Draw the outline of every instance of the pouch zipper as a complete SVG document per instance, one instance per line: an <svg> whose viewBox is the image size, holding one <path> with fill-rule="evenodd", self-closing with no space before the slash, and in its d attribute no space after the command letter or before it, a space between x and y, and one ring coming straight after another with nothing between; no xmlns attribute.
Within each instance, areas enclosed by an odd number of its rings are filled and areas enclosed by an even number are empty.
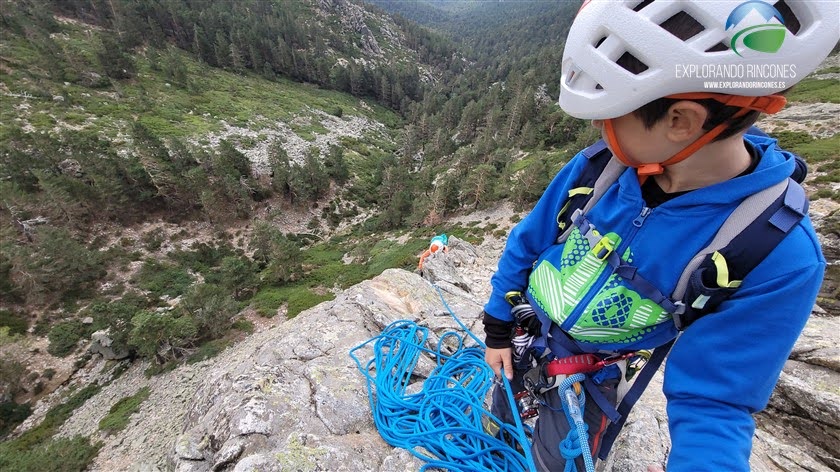
<svg viewBox="0 0 840 472"><path fill-rule="evenodd" d="M590 303L597 293L601 291L601 287L611 275L615 272L615 268L610 266L610 270L604 270L591 287L598 287L596 290L590 289L584 298L579 301L572 312L561 325L561 329L565 332L572 328L582 315L584 310ZM633 221L633 226L627 238L623 240L616 250L620 257L629 245L653 210L645 205L638 216Z"/></svg>

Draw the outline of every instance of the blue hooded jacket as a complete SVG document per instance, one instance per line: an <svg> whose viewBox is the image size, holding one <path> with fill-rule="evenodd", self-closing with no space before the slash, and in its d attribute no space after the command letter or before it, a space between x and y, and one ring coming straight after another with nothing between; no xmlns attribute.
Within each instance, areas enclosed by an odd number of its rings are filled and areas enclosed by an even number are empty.
<svg viewBox="0 0 840 472"><path fill-rule="evenodd" d="M826 263L808 216L803 219L761 264L749 273L733 296L721 304L716 311L692 324L676 341L666 365L664 386L672 445L667 472L711 470L748 471L754 424L752 414L765 408L783 366L809 316L821 284ZM744 136L762 156L753 173L683 194L654 208L646 217L640 218L646 207L634 169L627 169L586 216L603 233L614 233L620 240L618 254L631 254L640 274L666 294L672 293L685 266L695 254L709 243L721 225L743 199L789 177L794 168L794 156L778 149L773 138L748 135ZM556 218L587 159L580 153L558 173L532 211L511 232L492 282L493 291L484 311L499 320L512 321L510 306L503 296L510 290L526 291L532 271L546 261L560 267L563 245L554 244L558 234ZM641 336L621 345L611 344L604 349L653 349L677 335L673 322L662 322ZM562 325L567 331L576 320L566 320Z"/></svg>

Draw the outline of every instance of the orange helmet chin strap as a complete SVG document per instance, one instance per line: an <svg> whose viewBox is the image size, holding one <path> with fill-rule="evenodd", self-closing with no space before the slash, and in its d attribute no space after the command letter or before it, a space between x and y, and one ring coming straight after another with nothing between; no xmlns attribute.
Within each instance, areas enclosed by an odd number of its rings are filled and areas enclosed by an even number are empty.
<svg viewBox="0 0 840 472"><path fill-rule="evenodd" d="M707 93L685 93L667 96L666 98L677 99L706 99L710 98L730 106L736 106L742 108L729 119L711 129L680 151L663 162L645 164L634 161L622 150L616 135L614 125L614 119L605 119L604 124L607 142L618 160L628 167L636 168L640 184L644 183L649 176L664 173L666 167L680 162L689 157L718 136L730 126L733 120L738 118L753 110L771 114L778 113L784 106L787 100L780 95L753 97Z"/></svg>

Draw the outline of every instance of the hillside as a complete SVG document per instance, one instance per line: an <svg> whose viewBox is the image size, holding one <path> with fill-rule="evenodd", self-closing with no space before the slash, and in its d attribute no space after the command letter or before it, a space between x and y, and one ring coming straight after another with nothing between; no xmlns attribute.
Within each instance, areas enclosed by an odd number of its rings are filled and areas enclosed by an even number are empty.
<svg viewBox="0 0 840 472"><path fill-rule="evenodd" d="M487 250L470 309L480 305L492 262L509 228L534 203L553 175L578 150L597 138L587 123L565 115L556 104L562 39L574 12L569 5L546 2L377 2L377 8L352 0L322 0L215 2L115 0L6 0L0 9L0 435L0 468L10 456L19 469L54 470L58 460L70 471L127 457L116 444L131 433L134 411L148 412L179 381L196 388L216 356L275 328L318 304L364 291L358 284L392 268L413 269L432 235L445 232ZM827 320L840 314L840 81L837 55L788 95L790 107L760 124L808 161L812 217L831 265L818 304ZM182 420L192 390L158 412L173 422ZM434 12L424 27L410 20L413 8ZM130 452L144 449L143 437L125 443ZM175 430L166 430L155 441L163 449ZM402 18L384 12L400 7Z"/></svg>
<svg viewBox="0 0 840 472"><path fill-rule="evenodd" d="M434 228L383 234L380 230L397 227L413 206L404 188L409 175L400 163L404 119L393 109L394 103L367 96L366 90L329 90L296 77L225 64L218 68L165 38L128 47L123 45L114 18L93 18L84 10L51 12L23 0L1 10L3 24L0 48L0 181L0 371L0 436L5 436L39 404L39 400L65 384L91 360L88 342L94 333L107 333L101 352L113 360L150 360L148 375L213 356L277 316L290 317L387 268L412 266ZM83 464L98 447L85 438L52 441L53 433L73 407L41 424L26 439L25 455L11 459L37 468L72 449ZM347 70L389 73L387 66L373 64L386 56L422 67L414 50L382 38L370 64L346 62ZM359 7L347 2L302 2L319 22L339 14L328 9ZM82 403L99 388L91 384L65 398L74 406ZM392 84L406 89L418 72ZM346 45L352 58L364 59L363 51ZM482 231L452 228L464 237ZM400 28L390 22L379 26L393 32ZM334 67L346 67L339 54Z"/></svg>
<svg viewBox="0 0 840 472"><path fill-rule="evenodd" d="M102 360L93 359L73 382L96 379L106 383L70 416L57 431L58 437L90 436L104 443L91 465L91 471L140 470L318 470L341 471L376 470L383 472L417 470L423 464L406 451L388 446L373 427L364 380L347 351L379 334L389 324L398 320L412 320L430 329L432 344L446 332L464 333L448 313L448 307L474 332L482 330L479 314L490 289L488 281L505 240L488 236L477 246L452 238L449 252L429 259L422 276L396 268L341 292L335 300L318 305L289 320L277 319L209 361L202 361L150 378L143 375L144 363L134 364L125 373ZM832 340L840 319L816 313L797 345L767 412L760 414L750 464L755 472L830 472L833 431L840 423L836 385L840 375ZM663 463L670 447L659 373L633 412L604 470L616 472L638 472L650 464ZM464 221L484 226L488 217L508 230L516 219L508 206L464 217ZM435 363L431 357L423 354L408 391L415 392ZM49 413L41 407L27 423L36 423ZM364 361L372 356L370 347L355 353ZM108 429L118 418L127 423L124 429ZM117 407L139 399L133 409ZM53 397L70 390L67 385Z"/></svg>

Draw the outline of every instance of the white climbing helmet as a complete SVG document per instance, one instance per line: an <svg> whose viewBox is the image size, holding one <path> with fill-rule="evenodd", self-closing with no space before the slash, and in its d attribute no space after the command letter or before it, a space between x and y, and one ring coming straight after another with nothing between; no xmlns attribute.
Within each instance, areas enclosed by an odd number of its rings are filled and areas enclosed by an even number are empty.
<svg viewBox="0 0 840 472"><path fill-rule="evenodd" d="M772 4L756 0L585 0L572 25L566 41L562 65L560 105L569 115L585 119L602 119L615 118L631 112L656 99L675 94L701 92L748 96L765 96L787 89L817 68L840 39L840 5L836 0L782 1ZM682 40L664 28L678 19L689 24L700 32ZM647 68L635 75L616 63L625 54L631 54Z"/></svg>

